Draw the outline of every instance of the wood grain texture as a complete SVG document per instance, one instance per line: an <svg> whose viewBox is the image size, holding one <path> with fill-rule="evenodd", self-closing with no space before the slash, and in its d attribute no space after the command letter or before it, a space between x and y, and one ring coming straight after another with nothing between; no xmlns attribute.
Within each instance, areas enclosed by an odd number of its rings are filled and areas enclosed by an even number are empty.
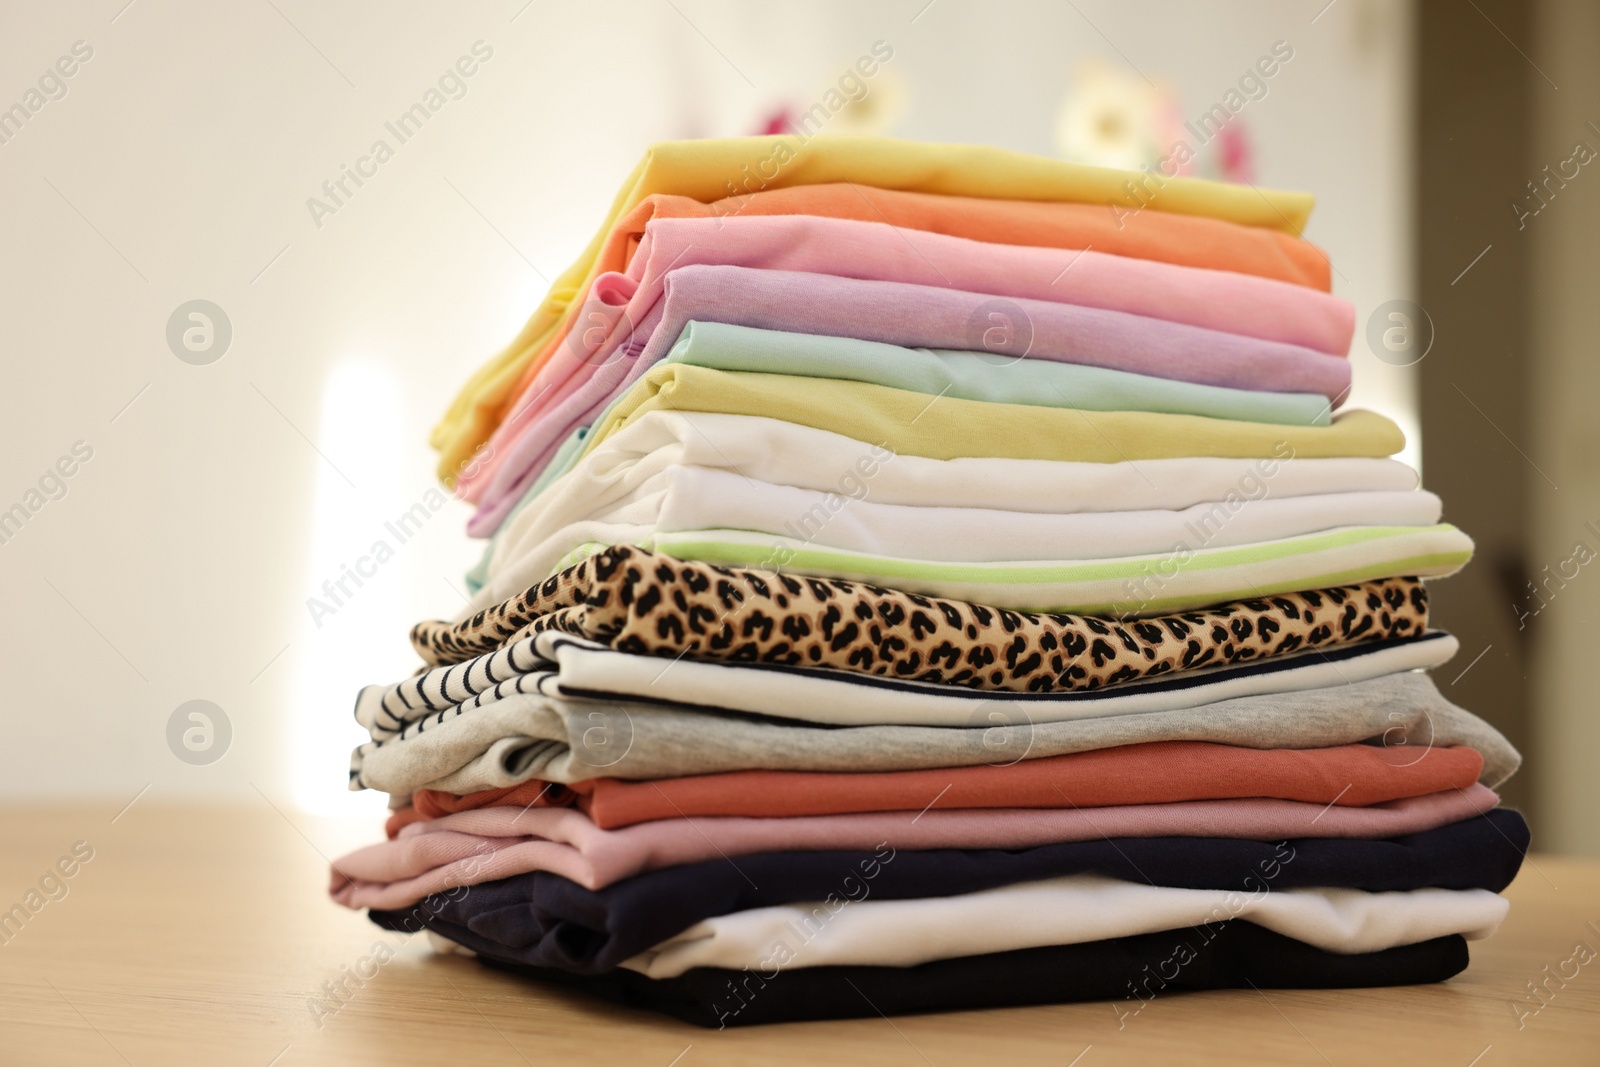
<svg viewBox="0 0 1600 1067"><path fill-rule="evenodd" d="M1426 987L1341 991L1218 992L1160 997L1119 1030L1116 1012L1105 1003L708 1031L520 981L467 960L433 956L420 938L409 941L337 1013L319 1020L307 1002L391 935L325 899L326 857L379 835L378 825L312 819L264 796L258 805L225 810L166 807L145 796L118 817L117 806L12 810L0 814L0 910L19 902L81 840L95 853L0 950L0 1065L336 1065L624 1063L646 1067L839 1063L950 1065L976 1062L1088 1067L1140 1063L1403 1064L1457 1067L1600 1063L1600 957L1544 997L1544 1007L1532 1015L1526 983L1556 972L1580 942L1600 952L1600 863L1536 856L1511 888L1512 913L1496 938L1473 944L1470 970L1448 983Z"/></svg>

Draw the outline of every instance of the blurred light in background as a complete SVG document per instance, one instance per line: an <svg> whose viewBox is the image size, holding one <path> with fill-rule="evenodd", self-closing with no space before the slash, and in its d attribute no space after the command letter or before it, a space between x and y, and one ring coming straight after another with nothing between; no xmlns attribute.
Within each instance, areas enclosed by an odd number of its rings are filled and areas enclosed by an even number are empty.
<svg viewBox="0 0 1600 1067"><path fill-rule="evenodd" d="M364 685L392 676L372 674L374 665L401 660L396 679L409 670L397 638L395 621L405 617L407 575L417 569L396 561L403 551L394 524L403 512L387 518L377 505L401 499L402 471L395 461L417 430L403 421L400 390L392 368L377 358L344 358L332 366L324 382L317 440L326 460L318 466L308 527L311 537L305 581L310 636L297 656L290 738L292 798L296 808L320 814L348 814L382 808L383 793L352 793L345 788L349 749L365 738L349 712L356 692Z"/></svg>

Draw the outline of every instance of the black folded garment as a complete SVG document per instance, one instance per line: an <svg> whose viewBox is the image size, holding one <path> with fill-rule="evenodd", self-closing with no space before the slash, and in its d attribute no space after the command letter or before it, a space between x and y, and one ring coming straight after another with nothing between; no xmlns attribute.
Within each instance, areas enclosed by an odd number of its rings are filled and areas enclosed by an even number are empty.
<svg viewBox="0 0 1600 1067"><path fill-rule="evenodd" d="M1457 934L1368 954L1339 956L1240 920L1076 945L1044 947L934 961L913 967L831 966L768 973L699 967L672 979L652 979L624 969L593 977L495 960L492 946L464 928L438 922L436 931L476 950L490 965L585 992L623 1005L654 1010L700 1026L717 1028L767 1023L1107 1000L1124 1027L1147 1012L1156 1015L1163 996L1184 991L1239 988L1349 988L1442 982L1463 970L1469 961L1465 940Z"/></svg>
<svg viewBox="0 0 1600 1067"><path fill-rule="evenodd" d="M642 874L595 892L547 871L525 874L434 897L408 911L371 911L371 920L388 929L415 931L439 921L469 932L495 956L507 962L598 975L706 918L756 908L807 901L886 899L953 896L1029 881L1086 872L1174 888L1233 889L1248 893L1302 887L1335 887L1397 892L1425 887L1502 890L1514 878L1530 840L1526 823L1516 810L1496 809L1483 815L1413 835L1384 840L1306 838L1277 843L1189 837L1125 838L1056 844L1015 851L967 850L766 853L678 866Z"/></svg>

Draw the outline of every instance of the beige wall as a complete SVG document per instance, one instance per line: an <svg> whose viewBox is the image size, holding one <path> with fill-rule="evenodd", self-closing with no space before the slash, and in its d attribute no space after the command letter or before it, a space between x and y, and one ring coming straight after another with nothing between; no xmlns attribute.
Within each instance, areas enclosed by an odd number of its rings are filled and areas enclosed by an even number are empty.
<svg viewBox="0 0 1600 1067"><path fill-rule="evenodd" d="M1076 60L1093 54L1173 83L1191 107L1208 106L1280 38L1297 54L1248 113L1264 184L1315 190L1322 201L1309 234L1328 249L1359 315L1410 289L1410 6L1369 0L1193 3L842 3L521 3L212 3L99 1L8 6L0 36L0 104L17 99L79 39L95 54L0 153L0 349L7 407L0 421L0 507L18 500L79 439L95 454L0 553L7 742L0 749L0 799L218 794L338 809L348 749L361 735L348 716L355 687L410 670L404 632L415 618L453 612L460 573L472 558L457 504L438 514L337 614L314 625L305 602L433 486L426 431L465 376L505 341L584 241L643 146L654 139L743 132L780 99L812 99L875 39L890 40L908 101L898 134L1050 152L1057 107ZM480 39L495 51L454 99L319 229L305 204ZM179 362L163 337L170 313L195 297L221 305L235 332L226 356L206 367ZM180 763L164 739L169 716L192 698L216 702L233 724L229 753L209 767ZM1413 427L1413 373L1380 365L1357 344L1361 396Z"/></svg>
<svg viewBox="0 0 1600 1067"><path fill-rule="evenodd" d="M1600 856L1600 703L1594 671L1600 643L1600 425L1600 358L1600 244L1600 162L1598 158L1564 186L1552 183L1548 206L1526 221L1531 242L1529 370L1534 418L1529 454L1555 485L1534 483L1529 576L1546 589L1545 606L1527 624L1533 635L1532 682L1536 710L1534 752L1541 765L1537 780L1539 847ZM1532 94L1527 178L1543 180L1543 167L1573 157L1577 141L1600 153L1600 8L1577 0L1543 0L1536 8L1531 58L1560 88Z"/></svg>
<svg viewBox="0 0 1600 1067"><path fill-rule="evenodd" d="M1537 828L1536 780L1543 765L1533 747L1529 632L1519 629L1511 605L1528 571L1531 500L1545 486L1523 454L1530 447L1533 417L1526 350L1529 313L1525 280L1532 251L1528 233L1518 231L1508 204L1526 176L1528 100L1549 91L1506 38L1529 40L1529 8L1515 0L1483 0L1484 13L1465 20L1455 0L1429 0L1421 5L1418 36L1418 135L1414 143L1418 184L1418 293L1436 329L1433 349L1419 365L1425 483L1445 501L1445 516L1476 539L1475 561L1461 574L1431 585L1434 623L1456 634L1463 648L1457 662L1436 673L1447 697L1487 718L1526 755L1524 770L1501 791L1506 802L1524 808Z"/></svg>

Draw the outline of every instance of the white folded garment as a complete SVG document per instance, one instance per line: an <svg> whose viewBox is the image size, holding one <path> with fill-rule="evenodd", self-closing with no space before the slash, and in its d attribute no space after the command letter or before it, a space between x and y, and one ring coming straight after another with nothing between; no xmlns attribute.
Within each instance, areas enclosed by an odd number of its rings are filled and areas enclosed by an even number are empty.
<svg viewBox="0 0 1600 1067"><path fill-rule="evenodd" d="M1351 683L1398 672L1439 666L1452 658L1460 646L1454 637L1441 631L1398 641L1353 644L1171 674L1099 688L1036 693L997 692L829 669L677 659L633 654L560 632L546 631L461 663L429 669L388 686L366 686L358 693L354 717L378 741L399 737L410 724L431 720L434 726L494 701L525 693L617 700L739 712L832 725L903 725L964 727L1048 722L1172 710L1241 697L1296 692Z"/></svg>
<svg viewBox="0 0 1600 1067"><path fill-rule="evenodd" d="M569 635L545 631L532 639L541 658L556 663L559 691L567 695L681 705L837 726L900 725L955 727L999 727L1178 710L1244 697L1300 692L1349 684L1404 671L1434 668L1450 660L1460 648L1457 639L1441 630L1415 638L1342 646L1172 674L1095 689L1037 693L997 692L841 671L762 664L737 664L635 655ZM376 692L362 725L378 725Z"/></svg>
<svg viewBox="0 0 1600 1067"><path fill-rule="evenodd" d="M1268 495L1275 498L1363 491L1403 491L1417 488L1416 472L1396 460L1371 458L1255 459L1196 457L1105 464L990 458L935 459L898 455L838 434L765 417L697 412L652 411L604 441L576 467L509 518L494 539L494 557L510 560L566 525L593 517L632 500L652 478L674 465L726 470L752 480L850 497L863 495L877 503L929 507L985 508L1057 514L1187 508L1199 503ZM474 599L490 604L493 592Z"/></svg>
<svg viewBox="0 0 1600 1067"><path fill-rule="evenodd" d="M515 541L502 541L490 563L489 577L495 589L526 588L544 579L578 547L589 543L655 545L659 535L723 529L768 535L792 547L806 545L908 559L978 563L1054 559L1094 559L1174 552L1178 546L1224 548L1350 526L1426 527L1438 522L1443 507L1435 494L1418 490L1359 491L1276 497L1264 481L1256 499L1239 498L1236 507L1221 501L1197 503L1186 508L1054 513L1042 511L881 503L866 482L855 497L771 483L739 472L675 464L652 476L627 498L584 519L551 529L546 521L530 522Z"/></svg>
<svg viewBox="0 0 1600 1067"><path fill-rule="evenodd" d="M825 902L754 909L707 919L620 965L653 978L671 978L698 966L762 971L819 966L914 966L928 961L1053 945L1075 944L1234 920L1247 921L1327 951L1348 954L1373 952L1456 933L1475 940L1493 935L1508 910L1508 901L1489 890L1422 889L1403 892L1368 892L1350 889L1272 889L1269 882L1258 880L1253 892L1156 887L1090 875L1074 875L951 897L874 901L867 892L854 901L845 888Z"/></svg>

